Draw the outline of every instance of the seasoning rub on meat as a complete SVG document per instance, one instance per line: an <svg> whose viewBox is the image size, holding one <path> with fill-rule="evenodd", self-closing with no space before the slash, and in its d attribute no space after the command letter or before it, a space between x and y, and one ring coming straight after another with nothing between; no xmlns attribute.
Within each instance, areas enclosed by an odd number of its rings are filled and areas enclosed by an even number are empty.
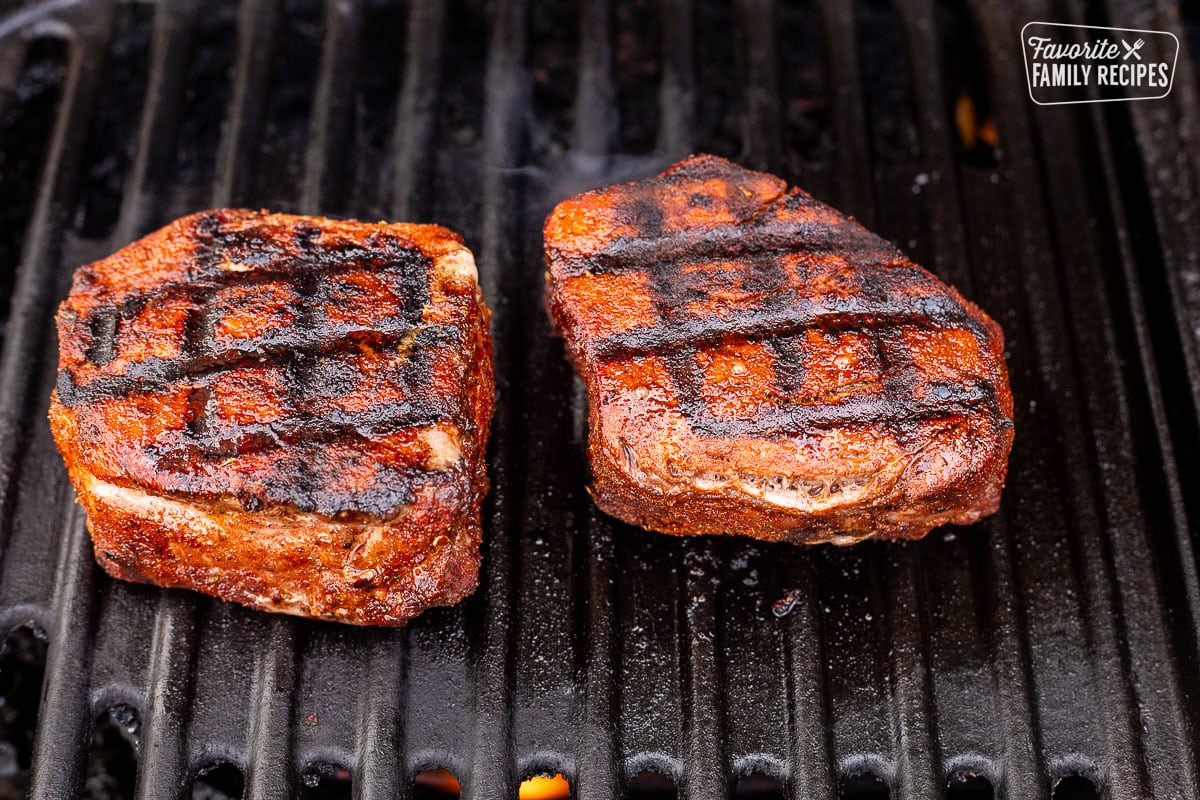
<svg viewBox="0 0 1200 800"><path fill-rule="evenodd" d="M494 399L488 313L479 289L472 255L456 234L431 225L371 224L238 210L215 210L186 217L77 272L69 295L59 309L60 371L50 410L51 427L87 516L98 562L115 577L195 590L257 608L359 624L401 625L430 606L453 604L473 591L478 579L481 502L487 490L484 453Z"/></svg>
<svg viewBox="0 0 1200 800"><path fill-rule="evenodd" d="M711 156L694 156L647 180L583 193L560 203L544 225L549 307L588 391L593 495L601 510L636 525L673 534L741 534L769 540L848 543L870 538L917 538L939 524L972 522L997 510L1013 435L1012 410L1000 328L984 312L858 223L778 179Z"/></svg>

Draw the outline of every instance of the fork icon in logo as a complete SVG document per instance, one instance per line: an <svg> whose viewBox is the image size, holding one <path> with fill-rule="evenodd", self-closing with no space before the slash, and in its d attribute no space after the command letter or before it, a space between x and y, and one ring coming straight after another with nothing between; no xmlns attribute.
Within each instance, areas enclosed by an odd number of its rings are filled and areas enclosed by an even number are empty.
<svg viewBox="0 0 1200 800"><path fill-rule="evenodd" d="M1145 43L1143 39L1138 38L1131 47L1129 43L1122 39L1120 40L1126 51L1123 57L1124 60L1128 60L1129 56L1134 56L1138 61L1142 60L1140 53L1138 52Z"/></svg>

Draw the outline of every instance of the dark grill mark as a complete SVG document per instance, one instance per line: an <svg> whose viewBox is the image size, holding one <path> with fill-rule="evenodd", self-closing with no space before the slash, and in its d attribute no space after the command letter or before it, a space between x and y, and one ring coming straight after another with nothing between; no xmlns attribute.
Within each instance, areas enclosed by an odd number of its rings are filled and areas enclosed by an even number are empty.
<svg viewBox="0 0 1200 800"><path fill-rule="evenodd" d="M973 381L969 385L956 386L943 398L918 397L911 394L896 396L889 392L855 395L837 403L799 404L767 407L751 418L717 418L706 410L690 418L693 431L713 437L752 436L767 438L806 431L878 424L886 425L890 432L901 434L923 421L969 416L983 409L995 409L996 399L992 387Z"/></svg>
<svg viewBox="0 0 1200 800"><path fill-rule="evenodd" d="M186 428L189 435L198 438L203 436L207 433L210 426L210 413L211 391L208 386L198 386L191 389L188 396L188 409L186 423Z"/></svg>
<svg viewBox="0 0 1200 800"><path fill-rule="evenodd" d="M383 348L400 346L413 332L413 328L401 320L391 319L369 329L356 330L333 339L325 338L320 330L307 334L281 330L269 346L263 346L261 341L250 341L246 349L233 349L181 359L168 360L153 358L134 363L123 375L106 375L79 386L67 369L59 372L57 387L59 402L68 407L117 399L134 394L161 391L178 382L245 368L287 365L301 359L335 355L361 345ZM418 330L418 339L455 342L459 331L448 327L428 326ZM418 356L418 348L414 345L414 357Z"/></svg>
<svg viewBox="0 0 1200 800"><path fill-rule="evenodd" d="M899 327L917 327L931 329L966 329L980 337L987 335L982 326L955 303L941 298L926 296L883 301L864 301L860 298L847 298L841 308L829 310L808 299L792 295L792 304L779 304L776 309L749 308L723 317L687 317L664 310L666 321L653 325L641 326L600 339L590 345L593 355L601 359L615 359L660 354L690 347L717 343L728 338L767 341L790 336L811 328L834 331L887 329Z"/></svg>
<svg viewBox="0 0 1200 800"><path fill-rule="evenodd" d="M798 336L780 336L766 339L764 343L774 357L774 367L776 383L781 392L786 395L793 395L799 391L806 375L805 358Z"/></svg>
<svg viewBox="0 0 1200 800"><path fill-rule="evenodd" d="M115 338L118 326L118 315L114 313L104 313L92 317L89 322L91 342L86 355L87 359L94 365L101 366L111 361L115 355Z"/></svg>
<svg viewBox="0 0 1200 800"><path fill-rule="evenodd" d="M616 240L602 252L588 257L562 257L562 267L565 277L589 272L607 274L641 270L662 270L677 267L679 262L692 262L716 259L741 259L762 255L839 255L854 263L885 263L902 259L902 254L887 243L864 229L847 223L833 226L821 221L755 220L748 223L721 226L699 233L688 231L658 236L646 229L642 237ZM638 216L639 221L653 221L651 217Z"/></svg>
<svg viewBox="0 0 1200 800"><path fill-rule="evenodd" d="M187 440L155 447L152 453L161 466L219 462L232 457L296 447L307 456L316 455L320 445L350 441L368 444L375 438L390 435L406 429L432 426L445 419L452 411L445 402L410 402L383 404L363 412L328 415L298 412L271 423L244 425L225 424L196 431L189 427ZM208 389L199 389L196 393L205 397Z"/></svg>

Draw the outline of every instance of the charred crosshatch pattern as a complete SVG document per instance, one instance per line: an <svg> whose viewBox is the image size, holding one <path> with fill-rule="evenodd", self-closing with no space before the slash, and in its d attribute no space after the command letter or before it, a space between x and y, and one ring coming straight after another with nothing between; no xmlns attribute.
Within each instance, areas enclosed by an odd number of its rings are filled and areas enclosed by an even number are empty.
<svg viewBox="0 0 1200 800"><path fill-rule="evenodd" d="M359 242L354 228L330 232L301 221L291 225L292 241L280 244L278 227L285 219L242 212L212 212L175 223L165 237L181 236L192 248L187 264L153 290L145 290L135 278L88 266L76 280L76 294L60 317L67 357L58 379L57 398L68 409L98 409L102 419L117 419L126 403L145 410L146 420L131 432L145 465L129 450L127 468L156 486L158 473L166 490L219 495L227 480L204 477L216 465L258 476L274 461L304 453L295 463L304 479L293 490L271 478L262 492L237 495L247 511L269 502L285 502L303 511L392 513L413 499L409 485L428 464L415 463L387 470L400 488L354 499L340 490L336 466L350 456L340 450L351 442L370 451L378 441L453 420L465 411L462 398L449 395L435 374L469 343L443 312L424 320L431 298L432 257L394 232L373 230Z"/></svg>

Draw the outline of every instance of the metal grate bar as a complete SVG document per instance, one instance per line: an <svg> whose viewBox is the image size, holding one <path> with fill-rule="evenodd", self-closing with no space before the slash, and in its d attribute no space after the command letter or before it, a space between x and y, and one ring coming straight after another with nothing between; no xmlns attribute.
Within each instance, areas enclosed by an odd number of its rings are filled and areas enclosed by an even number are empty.
<svg viewBox="0 0 1200 800"><path fill-rule="evenodd" d="M353 105L353 93L345 91L351 76L355 75L362 13L359 0L344 2L326 2L324 12L324 35L318 79L314 91L313 112L308 133L304 177L301 192L301 207L315 214L320 209L338 207L337 197L349 142Z"/></svg>
<svg viewBox="0 0 1200 800"><path fill-rule="evenodd" d="M784 625L767 611L764 624L750 625L744 621L765 614L737 592L725 593L719 616L734 623L725 627L722 645L729 658L772 666L770 672L731 670L724 676L727 723L726 744L737 752L761 754L733 766L740 772L755 771L785 780L793 798L833 798L834 792L826 700L825 651L819 628L817 585L812 577L808 552L795 559L759 554L747 547L744 556L735 557L735 565L744 559L747 570L742 576L735 572L726 578L733 583L766 579L784 563L791 580L777 591L786 594L792 618ZM753 0L739 3L737 20L744 53L740 75L742 94L747 98L742 147L751 166L784 173L780 85L777 72L781 45L776 28L776 3ZM771 741L767 713L773 704L779 730L777 741Z"/></svg>
<svg viewBox="0 0 1200 800"><path fill-rule="evenodd" d="M617 679L618 675L615 606L613 594L616 548L611 523L596 512L586 493L575 493L572 516L586 533L586 542L577 546L581 552L584 579L579 588L586 612L582 615L584 672L582 691L582 722L574 747L577 757L574 793L581 800L603 800L620 796L622 782L618 733L613 723L618 717ZM612 74L611 8L609 0L588 0L580 5L579 69L572 138L577 151L584 155L608 159L615 134L616 103ZM587 436L586 401L582 381L569 378L563 382L572 394L558 398L573 414L569 417L571 440L582 445ZM579 459L577 447L571 474L583 479L588 469ZM551 346L545 357L561 362L562 348Z"/></svg>
<svg viewBox="0 0 1200 800"><path fill-rule="evenodd" d="M164 594L156 601L146 691L142 700L142 756L134 795L140 799L181 797L190 771L185 736L192 698L192 669L197 637L197 601L190 595L172 592ZM159 6L154 17L154 35L149 72L136 149L113 238L124 244L157 224L160 211L150 199L161 186L178 117L177 101L182 91L183 59L196 8L191 6Z"/></svg>
<svg viewBox="0 0 1200 800"><path fill-rule="evenodd" d="M574 108L575 124L572 133L572 142L577 155L608 155L613 145L617 120L615 89L613 85L611 47L609 34L612 24L609 0L583 0L579 7L579 67Z"/></svg>
<svg viewBox="0 0 1200 800"><path fill-rule="evenodd" d="M151 664L148 677L149 690L143 704L147 711L143 718L141 754L135 796L136 800L166 800L182 796L190 771L184 735L192 699L191 671L197 636L196 603L193 597L181 592L169 592L160 599L155 616L153 637L150 645Z"/></svg>
<svg viewBox="0 0 1200 800"><path fill-rule="evenodd" d="M833 91L832 102L835 113L833 122L837 167L843 179L835 183L836 203L841 210L856 217L868 228L875 228L873 196L870 191L871 177L868 168L870 161L863 132L868 129L862 94L862 78L859 66L855 33L854 7L851 3L820 0L824 26L825 50L829 59L829 84Z"/></svg>
<svg viewBox="0 0 1200 800"><path fill-rule="evenodd" d="M930 660L921 619L924 609L918 583L919 560L915 548L900 555L900 563L894 571L895 584L892 590L894 604L889 613L891 630L892 652L893 712L896 716L896 741L894 748L899 798L914 799L938 796L944 783L932 710L933 700L928 667Z"/></svg>
<svg viewBox="0 0 1200 800"><path fill-rule="evenodd" d="M663 0L661 11L663 32L662 55L662 82L660 92L660 114L659 149L670 158L687 156L691 150L695 89L693 58L694 17L693 0Z"/></svg>
<svg viewBox="0 0 1200 800"><path fill-rule="evenodd" d="M217 170L211 200L214 207L236 205L239 201L262 120L263 98L276 26L276 0L242 0L239 10L237 29L237 53L233 71L234 83L217 158Z"/></svg>
<svg viewBox="0 0 1200 800"><path fill-rule="evenodd" d="M47 337L46 329L57 273L53 266L60 241L64 213L62 199L67 196L95 96L95 71L102 56L94 39L70 49L58 114L41 174L40 187L30 221L9 304L9 315L0 355L0 498L9 499L20 451L27 440L23 419L28 413L35 372L28 366L38 362ZM99 38L102 42L112 16L105 13L100 21Z"/></svg>
<svg viewBox="0 0 1200 800"><path fill-rule="evenodd" d="M403 729L396 721L404 719L402 687L406 677L407 650L403 634L388 631L377 634L368 644L365 682L372 690L362 694L360 730L357 746L358 756L355 772L354 795L356 800L403 800L409 796Z"/></svg>
<svg viewBox="0 0 1200 800"><path fill-rule="evenodd" d="M508 290L521 328L510 341L522 353L514 368L511 398L519 416L517 426L526 441L513 459L518 490L511 522L513 599L511 691L514 697L539 696L537 707L513 703L511 736L519 778L535 772L574 774L576 765L570 756L576 742L568 726L546 725L546 720L579 719L582 699L579 692L582 617L573 600L584 586L577 568L582 543L574 533L577 486L564 479L578 463L558 443L570 438L571 417L568 411L569 373L561 368L561 350L547 334L539 309L543 299L540 230L538 214L520 215L511 226L518 249L505 271L518 282ZM555 144L571 140L571 106L561 99L583 80L581 53L554 45L574 39L573 25L581 19L564 6L537 19L529 8L523 68L529 72L530 111L518 163L550 167L559 156ZM537 177L521 175L514 187L526 208L537 208L533 194Z"/></svg>
<svg viewBox="0 0 1200 800"><path fill-rule="evenodd" d="M498 3L494 10L486 71L482 184L483 208L479 250L480 280L486 297L493 298L497 390L503 397L516 391L520 365L517 315L521 311L503 281L515 268L514 237L515 179L504 171L519 164L522 139L521 110L528 105L528 90L523 73L527 8L522 0ZM485 559L478 598L483 608L475 661L475 716L469 775L464 776L463 795L466 800L478 800L515 791L510 707L512 606L512 533L520 523L514 501L515 477L510 471L522 445L519 436L520 418L516 408L502 408L498 415L506 420L495 427L491 447L501 457L494 469L490 535L484 546Z"/></svg>
<svg viewBox="0 0 1200 800"><path fill-rule="evenodd" d="M901 799L934 797L940 793L942 769L936 745L936 721L932 719L932 689L926 665L930 663L921 616L923 612L918 584L919 558L914 548L897 554L898 565L891 571L892 585L888 587L893 602L887 612L889 635L891 640L890 661L893 725L892 757L897 780L896 793ZM879 220L874 183L870 176L878 172L861 132L866 129L868 114L882 114L882 109L868 109L858 66L860 62L853 4L824 4L827 26L841 32L829 45L833 58L831 69L833 85L839 87L838 100L845 108L838 118L848 123L837 129L837 160L838 184L863 220Z"/></svg>
<svg viewBox="0 0 1200 800"><path fill-rule="evenodd" d="M435 150L436 112L440 92L442 45L446 20L445 3L418 3L411 5L408 21L407 52L402 93L395 124L395 174L392 196L392 212L396 219L425 220L430 213L429 188L429 174Z"/></svg>
<svg viewBox="0 0 1200 800"><path fill-rule="evenodd" d="M250 800L288 800L292 793L291 725L295 682L295 632L293 620L280 616L273 616L261 624L260 633L265 644L256 657L250 694L253 704L247 742L246 797Z"/></svg>
<svg viewBox="0 0 1200 800"><path fill-rule="evenodd" d="M143 107L137 133L137 145L113 238L123 245L162 223L161 210L153 200L164 189L173 153L171 145L175 138L179 113L179 99L182 94L187 44L193 34L194 17L198 12L197 3L188 2L177 5L161 5L155 9L151 57Z"/></svg>
<svg viewBox="0 0 1200 800"><path fill-rule="evenodd" d="M775 0L738 0L738 18L742 32L744 72L742 92L746 99L746 113L744 119L744 152L747 166L760 169L767 168L778 170L782 161L782 149L779 107L781 99L778 74L777 38L775 32Z"/></svg>
<svg viewBox="0 0 1200 800"><path fill-rule="evenodd" d="M47 800L76 797L83 785L83 771L86 746L93 720L89 694L90 682L79 678L87 675L91 660L93 573L92 551L81 508L71 503L64 514L61 549L55 576L54 612L41 709L39 715L29 796L31 800Z"/></svg>
<svg viewBox="0 0 1200 800"><path fill-rule="evenodd" d="M790 724L791 730L788 755L791 784L790 796L792 800L834 798L836 786L834 773L835 765L830 737L830 713L824 654L829 645L821 624L819 601L814 591L807 591L792 610L786 630L786 664L788 671L788 703L791 714ZM806 561L796 578L798 585L807 587L816 586L816 578Z"/></svg>
<svg viewBox="0 0 1200 800"><path fill-rule="evenodd" d="M686 636L684 713L686 758L683 778L682 795L693 800L723 796L729 783L726 777L722 710L720 700L723 683L716 654L719 646L716 619L719 613L715 557L709 542L687 542L682 550L681 564L684 623L683 627Z"/></svg>
<svg viewBox="0 0 1200 800"><path fill-rule="evenodd" d="M250 800L283 800L291 795L292 769L290 738L293 693L295 684L295 632L292 619L272 617L266 620L254 619L248 626L265 644L254 653L249 694L252 706L246 721L246 751L244 755L246 796ZM238 12L238 43L230 105L218 153L217 175L213 185L212 202L217 206L238 203L249 167L249 160L256 147L276 21L276 0L244 0Z"/></svg>
<svg viewBox="0 0 1200 800"><path fill-rule="evenodd" d="M42 174L41 188L32 217L13 296L8 329L0 362L0 391L4 414L14 414L14 418L0 420L0 462L5 478L12 475L24 437L17 420L28 410L30 390L39 371L30 369L47 343L46 329L57 271L53 267L63 229L63 209L86 130L97 87L96 76L111 15L105 8L97 20L97 39L78 39L69 50L67 72L54 130ZM64 502L55 505L63 509L50 621L52 641L48 651L45 684L34 747L35 765L31 776L30 797L36 799L72 796L82 784L83 749L91 723L87 675L91 652L90 634L92 621L91 547L79 509ZM7 499L10 487L3 484L0 490Z"/></svg>

